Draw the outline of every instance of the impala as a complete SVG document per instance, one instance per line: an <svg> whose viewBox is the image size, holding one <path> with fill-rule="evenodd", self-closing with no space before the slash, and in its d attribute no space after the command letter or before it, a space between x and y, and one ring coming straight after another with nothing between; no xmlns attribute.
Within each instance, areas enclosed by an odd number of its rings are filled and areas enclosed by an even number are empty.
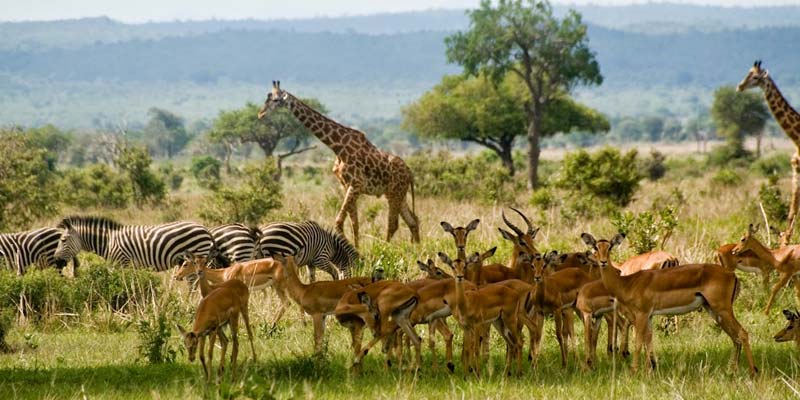
<svg viewBox="0 0 800 400"><path fill-rule="evenodd" d="M319 281L308 284L303 283L298 276L297 265L292 255L274 255L275 259L283 264L283 276L289 296L308 314L312 317L314 332L315 352L322 353L326 316L333 314L340 299L352 286L359 287L365 286L380 278L380 270L376 270L377 275L373 273L373 277L366 277L350 278L333 281Z"/></svg>
<svg viewBox="0 0 800 400"><path fill-rule="evenodd" d="M733 301L738 293L739 283L735 275L721 266L713 264L696 264L684 265L679 268L672 268L657 270L645 270L629 276L622 276L618 269L611 267L610 253L614 246L618 246L624 238L624 234L618 234L611 240L596 240L591 234L583 233L580 238L593 250L594 256L600 264L602 282L609 291L621 305L622 310L633 324L636 335L636 347L633 354L632 371L638 370L638 357L643 345L649 361L648 366L653 369L656 367L656 360L652 350L652 332L650 321L653 315L677 315L705 308L717 323L733 342L732 369L737 369L742 347L744 347L751 375L755 375L757 371L754 364L747 333L734 316Z"/></svg>
<svg viewBox="0 0 800 400"><path fill-rule="evenodd" d="M771 273L774 271L774 267L769 263L756 256L752 251L745 251L736 255L733 254L733 250L737 245L736 243L722 244L717 250L717 256L721 265L732 271L737 269L744 272L761 274L762 280L762 285L765 293L769 293L769 281Z"/></svg>
<svg viewBox="0 0 800 400"><path fill-rule="evenodd" d="M192 280L202 272L205 278L211 286L215 287L222 283L233 279L237 279L247 284L250 291L263 290L270 286L274 289L280 300L281 306L272 323L273 328L275 327L290 304L287 296L285 283L282 274L283 264L271 258L267 258L238 263L222 269L211 269L207 268L206 258L195 256L191 253L187 253L182 264L173 274L173 280ZM201 293L204 297L208 292L207 287L205 291L201 285ZM208 257L213 260L213 256Z"/></svg>
<svg viewBox="0 0 800 400"><path fill-rule="evenodd" d="M615 353L616 345L616 332L622 331L622 356L626 358L629 354L628 348L630 323L619 313L614 313L615 302L611 294L601 280L596 280L583 286L578 293L576 301L576 307L582 315L584 326L586 358L586 365L591 368L594 362L598 337L600 329L601 318L605 319L608 327L607 350L609 354ZM615 325L617 329L612 329Z"/></svg>
<svg viewBox="0 0 800 400"><path fill-rule="evenodd" d="M449 223L445 221L441 221L440 224L444 230L446 232L450 233L454 238L457 249L457 258L466 259L466 249L467 238L470 232L476 229L480 222L480 219L474 219L465 227L454 227Z"/></svg>
<svg viewBox="0 0 800 400"><path fill-rule="evenodd" d="M794 341L798 348L800 348L800 313L787 310L783 310L783 313L787 320L788 325L776 334L774 336L774 341L779 342Z"/></svg>
<svg viewBox="0 0 800 400"><path fill-rule="evenodd" d="M800 273L800 245L789 245L775 249L770 249L763 245L754 235L758 228L750 224L744 235L736 246L731 252L735 256L742 254L749 250L758 258L772 266L779 274L779 280L772 288L769 299L765 308L764 312L767 316L777 294L796 274ZM794 280L796 297L800 300L800 283L796 277Z"/></svg>
<svg viewBox="0 0 800 400"><path fill-rule="evenodd" d="M516 226L507 219L503 211L501 211L502 218L504 222L514 233L509 232L501 228L498 229L504 239L510 241L513 245L511 257L508 266L513 270L517 264L516 258L521 254L527 254L532 255L538 252L534 246L533 242L540 228L534 228L529 219L520 211L512 207L512 210L519 214L527 225L527 231L523 231Z"/></svg>
<svg viewBox="0 0 800 400"><path fill-rule="evenodd" d="M188 354L189 361L193 362L199 346L200 359L206 379L210 381L211 377L210 368L212 364L215 338L219 336L221 347L221 354L217 380L222 378L228 341L222 330L222 326L229 325L233 343L231 358L232 380L235 380L236 364L238 353L238 330L239 316L243 317L250 339L251 347L253 336L248 317L247 300L249 293L248 286L238 280L231 280L207 294L200 302L196 310L194 324L192 330L187 332L180 325L176 325L183 338ZM206 336L209 336L207 352L209 361L207 366L205 359L205 344ZM256 359L255 350L253 346L253 358ZM202 272L199 278L204 281Z"/></svg>

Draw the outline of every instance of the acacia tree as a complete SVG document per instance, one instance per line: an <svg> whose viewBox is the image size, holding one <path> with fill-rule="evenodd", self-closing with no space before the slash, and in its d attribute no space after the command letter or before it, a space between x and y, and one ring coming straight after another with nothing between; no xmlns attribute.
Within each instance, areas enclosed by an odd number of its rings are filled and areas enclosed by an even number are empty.
<svg viewBox="0 0 800 400"><path fill-rule="evenodd" d="M183 118L169 111L153 107L147 111L151 118L144 129L144 133L156 153L164 155L170 159L185 147L191 139L191 135L187 131L185 127L185 122Z"/></svg>
<svg viewBox="0 0 800 400"><path fill-rule="evenodd" d="M526 133L526 110L522 105L528 101L528 94L519 78L509 74L497 85L485 76L471 77L460 75L445 76L439 84L416 101L403 109L403 127L422 136L431 138L458 139L483 145L496 153L512 177L515 172L512 155L515 138ZM544 114L542 136L575 130L596 132L609 130L609 123L603 115L592 109L577 103L566 95L556 98L548 104Z"/></svg>
<svg viewBox="0 0 800 400"><path fill-rule="evenodd" d="M490 0L482 0L479 8L468 12L470 19L470 29L465 32L459 32L446 38L447 54L448 61L462 65L466 73L473 75L484 73L499 82L509 71L521 78L529 94L530 101L525 105L527 122L528 156L528 179L531 187L536 187L538 182L539 142L543 132L543 123L546 106L554 99L581 84L601 84L602 78L594 53L589 49L586 28L577 12L571 9L561 21L553 17L552 8L548 1L530 0L499 0L495 7Z"/></svg>
<svg viewBox="0 0 800 400"><path fill-rule="evenodd" d="M733 154L744 154L744 136L753 135L757 136L757 155L760 156L760 145L761 135L770 116L769 112L761 97L757 94L752 92L737 92L733 86L722 86L715 91L711 113L712 119L717 128L717 132L726 138Z"/></svg>
<svg viewBox="0 0 800 400"><path fill-rule="evenodd" d="M224 145L226 149L225 160L226 171L230 171L230 158L235 147L243 143L254 143L262 149L266 157L274 156L277 149L283 145L287 151L277 155L278 176L280 175L282 160L288 157L314 148L316 146L306 146L311 133L286 109L278 109L268 118L261 120L257 118L259 107L255 104L248 102L242 109L228 111L221 111L218 117L214 122L209 137L210 141ZM303 99L303 101L311 107L323 113L327 112L326 108L316 99Z"/></svg>

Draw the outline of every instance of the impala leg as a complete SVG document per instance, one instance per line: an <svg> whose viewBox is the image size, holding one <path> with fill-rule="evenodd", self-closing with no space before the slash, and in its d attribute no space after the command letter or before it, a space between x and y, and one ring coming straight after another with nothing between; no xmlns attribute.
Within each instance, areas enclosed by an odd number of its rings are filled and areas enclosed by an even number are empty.
<svg viewBox="0 0 800 400"><path fill-rule="evenodd" d="M771 293L764 311L764 315L769 315L769 311L773 303L776 296L780 289L786 285L792 276L790 273L781 272L780 278L778 282L773 286Z"/></svg>
<svg viewBox="0 0 800 400"><path fill-rule="evenodd" d="M652 316L647 321L647 329L645 339L645 348L648 365L648 371L651 372L655 370L657 366L657 364L653 349L652 340Z"/></svg>
<svg viewBox="0 0 800 400"><path fill-rule="evenodd" d="M227 349L228 341L224 334L219 334L220 343L221 349L220 363L218 371L218 375L216 379L217 383L218 383L223 379L224 375L224 367ZM232 336L236 333L231 325L231 332ZM222 333L221 332L222 327L218 328L218 333ZM211 350L213 353L213 345Z"/></svg>
<svg viewBox="0 0 800 400"><path fill-rule="evenodd" d="M800 304L800 275L793 275L792 280L794 287L795 291L795 295L796 307L799 302Z"/></svg>
<svg viewBox="0 0 800 400"><path fill-rule="evenodd" d="M318 313L312 314L312 319L314 328L314 332L315 352L320 355L323 351L323 342L325 326L325 315Z"/></svg>
<svg viewBox="0 0 800 400"><path fill-rule="evenodd" d="M257 362L257 358L253 340L254 336L252 330L249 318L248 306L243 306L241 314L245 323L245 326L247 331L253 358L253 362Z"/></svg>
<svg viewBox="0 0 800 400"><path fill-rule="evenodd" d="M437 329L444 339L445 343L446 358L447 366L450 372L454 372L454 365L452 361L453 353L453 333L449 328L444 318L438 319Z"/></svg>
<svg viewBox="0 0 800 400"><path fill-rule="evenodd" d="M597 323L598 319L593 318L591 312L587 312L582 314L582 318L584 327L585 363L586 368L593 368L593 364L595 355L596 343L596 339L597 335L595 333L598 325Z"/></svg>
<svg viewBox="0 0 800 400"><path fill-rule="evenodd" d="M206 381L209 382L211 378L208 366L206 362L206 358L205 354L206 348L205 346L206 342L206 337L201 335L198 339L198 347L199 357L203 370ZM208 352L209 356L213 356L213 343L210 339L211 344L208 348Z"/></svg>
<svg viewBox="0 0 800 400"><path fill-rule="evenodd" d="M733 312L732 305L720 307L712 307L712 311L717 315L716 319L721 328L726 332L733 342L734 350L732 355L731 366L734 372L738 370L738 361L743 347L748 364L751 376L756 375L758 371L755 366L749 341L749 336L747 332L741 325L735 317Z"/></svg>
<svg viewBox="0 0 800 400"><path fill-rule="evenodd" d="M420 339L407 317L401 317L403 318L398 318L396 322L402 330L410 339L414 347L415 351L415 365L414 369L419 369L421 366L421 341Z"/></svg>
<svg viewBox="0 0 800 400"><path fill-rule="evenodd" d="M562 368L565 368L567 364L567 351L566 344L564 338L565 328L564 326L563 315L560 311L553 312L555 324L555 330L557 341L559 345L561 356Z"/></svg>
<svg viewBox="0 0 800 400"><path fill-rule="evenodd" d="M238 317L232 317L230 322L231 330L232 341L231 364L231 381L235 381L236 377L237 362L239 345L238 336Z"/></svg>
<svg viewBox="0 0 800 400"><path fill-rule="evenodd" d="M431 352L432 362L432 369L434 372L438 370L438 367L436 351L435 340L434 336L436 332L436 328L438 324L438 320L433 320L428 325L428 339L429 351Z"/></svg>
<svg viewBox="0 0 800 400"><path fill-rule="evenodd" d="M622 337L620 338L621 344L620 346L621 350L621 354L624 359L630 355L629 348L629 341L630 329L632 325L629 319L620 315L617 317L617 321L618 329L622 331Z"/></svg>
<svg viewBox="0 0 800 400"><path fill-rule="evenodd" d="M632 355L632 361L631 368L634 373L638 371L639 363L639 356L643 349L647 334L648 322L648 316L637 316L634 327L635 329L635 346L634 351Z"/></svg>
<svg viewBox="0 0 800 400"><path fill-rule="evenodd" d="M530 343L532 363L532 367L536 367L540 349L539 348L543 332L544 319L544 315L536 311L531 319L533 323L533 330L531 333Z"/></svg>

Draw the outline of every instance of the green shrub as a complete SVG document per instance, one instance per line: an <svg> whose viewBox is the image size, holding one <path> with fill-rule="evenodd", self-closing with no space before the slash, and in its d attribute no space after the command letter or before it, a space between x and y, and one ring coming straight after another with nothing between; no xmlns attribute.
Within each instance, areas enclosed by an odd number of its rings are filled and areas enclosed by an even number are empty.
<svg viewBox="0 0 800 400"><path fill-rule="evenodd" d="M756 160L751 164L751 170L758 172L765 177L789 175L791 171L791 158L789 154L785 153L777 153L769 157L763 157Z"/></svg>
<svg viewBox="0 0 800 400"><path fill-rule="evenodd" d="M498 160L483 155L456 157L445 151L433 154L429 151L422 151L406 159L408 164L414 173L416 196L426 196L443 197L458 200L472 199L489 203L495 203L510 202L524 186L524 180L516 181L511 178Z"/></svg>
<svg viewBox="0 0 800 400"><path fill-rule="evenodd" d="M120 148L120 151L115 160L116 165L128 176L133 193L133 199L137 206L141 206L147 203L156 204L160 203L165 197L166 193L165 184L163 180L151 171L152 158L145 146L137 146L127 145Z"/></svg>
<svg viewBox="0 0 800 400"><path fill-rule="evenodd" d="M79 169L70 169L65 172L61 182L62 200L69 205L80 208L114 208L118 209L127 207L133 196L132 189L127 178L123 175L116 172L106 164L94 164L85 168Z"/></svg>
<svg viewBox="0 0 800 400"><path fill-rule="evenodd" d="M534 191L531 197L530 204L535 207L538 207L544 209L548 209L556 205L557 201L551 190L541 188Z"/></svg>
<svg viewBox="0 0 800 400"><path fill-rule="evenodd" d="M0 309L0 353L6 353L11 352L11 348L6 341L6 337L13 323L14 317L14 311L9 309Z"/></svg>
<svg viewBox="0 0 800 400"><path fill-rule="evenodd" d="M166 163L161 165L158 170L162 180L169 186L170 190L174 191L179 190L182 184L184 177L180 170L175 169L171 163Z"/></svg>
<svg viewBox="0 0 800 400"><path fill-rule="evenodd" d="M178 353L173 346L171 346L169 341L171 334L171 324L164 313L160 312L153 320L140 320L137 327L137 331L139 338L139 343L136 348L140 359L146 360L151 364L170 363L174 362Z"/></svg>
<svg viewBox="0 0 800 400"><path fill-rule="evenodd" d="M221 172L222 163L218 160L210 156L199 156L193 158L191 164L190 171L193 176L201 187L213 190L219 186L221 179L220 170Z"/></svg>
<svg viewBox="0 0 800 400"><path fill-rule="evenodd" d="M776 175L771 175L767 183L762 184L759 190L758 197L761 204L770 221L784 221L788 218L789 206L788 201L785 200L778 185L778 180Z"/></svg>
<svg viewBox="0 0 800 400"><path fill-rule="evenodd" d="M730 187L740 185L743 179L736 171L728 168L723 168L718 171L715 174L711 179L712 184L722 186L726 186Z"/></svg>
<svg viewBox="0 0 800 400"><path fill-rule="evenodd" d="M654 181L661 179L666 174L667 168L665 164L666 156L662 153L654 149L650 153L650 158L642 160L642 169L645 175L649 180Z"/></svg>
<svg viewBox="0 0 800 400"><path fill-rule="evenodd" d="M205 200L199 214L208 224L221 224L237 222L255 225L260 224L269 211L281 207L281 184L276 178L277 170L271 158L259 165L252 165L245 168L243 182L237 187L217 187Z"/></svg>
<svg viewBox="0 0 800 400"><path fill-rule="evenodd" d="M612 218L611 222L617 230L625 235L636 254L642 254L653 250L658 246L662 248L677 226L678 222L676 208L669 204L668 206L654 210L635 213L629 211L615 214Z"/></svg>
<svg viewBox="0 0 800 400"><path fill-rule="evenodd" d="M748 164L752 157L751 153L740 146L732 145L728 143L714 147L708 154L706 161L708 166L727 167L742 166Z"/></svg>
<svg viewBox="0 0 800 400"><path fill-rule="evenodd" d="M602 200L606 200L618 206L625 206L630 202L639 186L639 182L642 177L639 172L637 160L637 152L632 150L625 154L621 154L618 149L607 147L591 154L584 150L567 154L564 159L556 185L571 192L574 197L591 195Z"/></svg>

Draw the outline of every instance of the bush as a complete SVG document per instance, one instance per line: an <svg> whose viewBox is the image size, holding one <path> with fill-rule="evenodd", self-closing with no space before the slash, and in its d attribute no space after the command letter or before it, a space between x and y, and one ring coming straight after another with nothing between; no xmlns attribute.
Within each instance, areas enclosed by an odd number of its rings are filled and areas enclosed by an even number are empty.
<svg viewBox="0 0 800 400"><path fill-rule="evenodd" d="M569 191L576 197L589 195L600 199L609 201L617 206L625 206L630 202L639 186L639 182L642 177L638 169L637 152L632 150L623 155L616 149L607 147L591 154L583 150L567 154L564 159L556 185Z"/></svg>
<svg viewBox="0 0 800 400"><path fill-rule="evenodd" d="M80 169L71 169L65 172L61 182L62 199L66 204L80 208L123 208L127 207L133 195L128 179L124 176L114 171L107 164L94 164L86 168Z"/></svg>
<svg viewBox="0 0 800 400"><path fill-rule="evenodd" d="M201 187L213 190L219 186L221 179L220 170L221 172L222 163L218 160L210 156L199 156L192 159L190 170L193 176Z"/></svg>
<svg viewBox="0 0 800 400"><path fill-rule="evenodd" d="M729 187L734 186L741 184L742 180L741 176L735 171L731 169L727 168L723 168L718 171L711 179L712 184Z"/></svg>
<svg viewBox="0 0 800 400"><path fill-rule="evenodd" d="M713 148L708 154L706 161L707 165L719 167L736 166L741 166L749 163L752 158L752 154L740 146L727 143Z"/></svg>
<svg viewBox="0 0 800 400"><path fill-rule="evenodd" d="M751 170L758 172L765 177L790 175L791 169L791 158L789 154L785 153L778 153L768 157L761 157L751 164Z"/></svg>
<svg viewBox="0 0 800 400"><path fill-rule="evenodd" d="M510 202L514 199L518 191L524 187L524 180L515 182L498 160L483 155L456 157L445 151L433 154L429 151L422 151L406 159L408 164L414 173L415 191L417 196L427 196L442 197L458 200L472 199L490 203Z"/></svg>
<svg viewBox="0 0 800 400"><path fill-rule="evenodd" d="M7 344L6 339L7 334L13 324L14 314L13 310L0 309L0 353L7 353L12 351L11 347Z"/></svg>
<svg viewBox="0 0 800 400"><path fill-rule="evenodd" d="M222 224L238 222L247 224L256 225L260 223L270 210L281 208L281 183L276 179L277 171L273 161L269 159L261 165L249 166L245 168L243 182L237 187L230 188L226 187L218 187L206 198L199 214L208 224Z"/></svg>
<svg viewBox="0 0 800 400"><path fill-rule="evenodd" d="M676 208L670 205L660 209L638 213L634 213L629 211L617 214L613 216L611 221L617 230L625 235L636 254L642 254L653 250L658 246L662 248L671 235L678 224Z"/></svg>
<svg viewBox="0 0 800 400"><path fill-rule="evenodd" d="M642 161L642 169L645 175L649 180L654 181L661 179L666 174L667 168L665 164L666 156L662 153L654 149L650 153L650 157Z"/></svg>
<svg viewBox="0 0 800 400"><path fill-rule="evenodd" d="M120 169L126 173L130 181L133 194L133 200L139 206L149 203L158 204L165 198L166 192L164 182L150 170L152 160L146 147L126 145L120 148L120 152L115 159L115 162Z"/></svg>
<svg viewBox="0 0 800 400"><path fill-rule="evenodd" d="M156 318L152 321L144 320L140 320L137 329L139 340L137 348L139 359L147 360L150 364L171 363L175 361L178 352L170 345L169 341L171 334L171 325L164 313L159 312Z"/></svg>
<svg viewBox="0 0 800 400"><path fill-rule="evenodd" d="M786 221L788 217L789 207L788 201L785 200L778 186L778 180L776 175L772 175L768 180L768 182L761 185L758 195L759 201L764 208L764 212L765 212L770 221Z"/></svg>
<svg viewBox="0 0 800 400"><path fill-rule="evenodd" d="M173 191L179 190L182 184L184 177L180 170L176 170L171 163L167 163L160 166L158 170L161 178L169 187Z"/></svg>
<svg viewBox="0 0 800 400"><path fill-rule="evenodd" d="M545 189L536 189L531 198L530 203L532 206L541 208L542 209L548 209L552 207L557 204L557 202L551 190Z"/></svg>

